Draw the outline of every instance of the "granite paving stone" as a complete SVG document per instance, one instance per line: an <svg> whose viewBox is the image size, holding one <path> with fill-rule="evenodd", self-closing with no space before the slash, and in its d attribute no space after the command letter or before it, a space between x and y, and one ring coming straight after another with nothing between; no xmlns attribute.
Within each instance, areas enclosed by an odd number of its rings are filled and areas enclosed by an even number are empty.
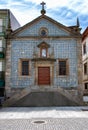
<svg viewBox="0 0 88 130"><path fill-rule="evenodd" d="M83 106L81 107L12 107L0 108L0 130L88 130L88 107L83 107Z"/></svg>

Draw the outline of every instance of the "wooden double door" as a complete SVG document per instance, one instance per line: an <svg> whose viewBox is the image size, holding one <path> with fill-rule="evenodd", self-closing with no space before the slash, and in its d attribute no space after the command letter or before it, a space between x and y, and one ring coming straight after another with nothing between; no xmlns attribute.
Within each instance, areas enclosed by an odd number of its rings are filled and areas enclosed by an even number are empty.
<svg viewBox="0 0 88 130"><path fill-rule="evenodd" d="M38 67L38 85L50 85L50 67Z"/></svg>

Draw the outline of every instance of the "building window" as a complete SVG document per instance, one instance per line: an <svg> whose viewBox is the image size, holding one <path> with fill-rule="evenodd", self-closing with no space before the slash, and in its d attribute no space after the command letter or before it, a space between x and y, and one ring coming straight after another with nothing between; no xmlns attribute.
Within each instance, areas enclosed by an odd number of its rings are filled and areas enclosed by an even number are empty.
<svg viewBox="0 0 88 130"><path fill-rule="evenodd" d="M68 74L68 73L67 60L59 60L59 75L64 76Z"/></svg>
<svg viewBox="0 0 88 130"><path fill-rule="evenodd" d="M47 33L46 30L41 30L41 34L42 36L46 36Z"/></svg>
<svg viewBox="0 0 88 130"><path fill-rule="evenodd" d="M0 19L0 32L2 32L3 20L4 19Z"/></svg>
<svg viewBox="0 0 88 130"><path fill-rule="evenodd" d="M42 27L39 31L40 35L43 36L43 37L48 35L48 32L47 28Z"/></svg>
<svg viewBox="0 0 88 130"><path fill-rule="evenodd" d="M2 70L2 62L0 60L0 73Z"/></svg>
<svg viewBox="0 0 88 130"><path fill-rule="evenodd" d="M0 40L0 48L2 48L2 40Z"/></svg>
<svg viewBox="0 0 88 130"><path fill-rule="evenodd" d="M85 63L84 66L84 73L86 76L87 72L87 63Z"/></svg>
<svg viewBox="0 0 88 130"><path fill-rule="evenodd" d="M41 48L41 57L45 58L46 56L47 58L47 48L43 48L45 47Z"/></svg>
<svg viewBox="0 0 88 130"><path fill-rule="evenodd" d="M86 54L86 44L87 43L83 44L83 54Z"/></svg>
<svg viewBox="0 0 88 130"><path fill-rule="evenodd" d="M0 88L0 97L3 97L4 96L4 92L5 92L4 88Z"/></svg>
<svg viewBox="0 0 88 130"><path fill-rule="evenodd" d="M51 46L45 42L43 42L39 44L38 47L40 51L40 56L39 54L40 58L48 58L49 54L48 52L48 48Z"/></svg>
<svg viewBox="0 0 88 130"><path fill-rule="evenodd" d="M18 70L19 76L29 76L30 67L29 62L29 60L27 59L20 59L18 65Z"/></svg>
<svg viewBox="0 0 88 130"><path fill-rule="evenodd" d="M3 52L4 54L4 48L2 44L2 40L0 40L0 54L1 56ZM0 56L0 58L1 58L1 57Z"/></svg>
<svg viewBox="0 0 88 130"><path fill-rule="evenodd" d="M24 75L29 75L29 61L22 61L22 75L23 75L26 76Z"/></svg>
<svg viewBox="0 0 88 130"><path fill-rule="evenodd" d="M86 83L84 85L86 90L87 88L88 90L88 83Z"/></svg>

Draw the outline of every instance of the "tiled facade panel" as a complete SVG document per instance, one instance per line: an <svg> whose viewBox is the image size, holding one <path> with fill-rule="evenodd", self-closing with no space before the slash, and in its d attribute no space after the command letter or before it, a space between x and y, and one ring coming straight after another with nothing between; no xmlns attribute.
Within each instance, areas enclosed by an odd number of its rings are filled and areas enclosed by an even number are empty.
<svg viewBox="0 0 88 130"><path fill-rule="evenodd" d="M43 27L47 28L48 30L48 36L69 36L69 35L68 31L67 33L66 30L63 30L57 26L58 25L53 24L45 19L43 19L37 22L37 23L32 25L28 28L26 30L22 30L24 31L20 33L19 36L39 36L39 29Z"/></svg>
<svg viewBox="0 0 88 130"><path fill-rule="evenodd" d="M69 74L68 76L60 77L59 75L55 77L54 81L56 82L54 82L58 87L58 85L62 87L76 87L78 85L77 70L77 60L76 45L76 41L72 40L61 40L57 42L54 47L55 47L55 55L56 59L68 59L68 64ZM57 63L55 64L58 64L58 60Z"/></svg>
<svg viewBox="0 0 88 130"><path fill-rule="evenodd" d="M11 79L12 87L26 87L32 85L33 80L34 80L33 76L32 72L33 73L31 64L31 60L30 60L33 55L33 42L31 41L32 42L24 41L14 41L12 44L12 72L11 70L12 74L11 72L12 78ZM18 64L20 59L29 59L30 66L31 70L30 69L31 73L30 71L31 74L31 77L20 77L19 75L18 68Z"/></svg>
<svg viewBox="0 0 88 130"><path fill-rule="evenodd" d="M54 47L54 57L56 60L56 62L54 64L54 85L62 87L76 87L78 86L77 71L77 62L76 45L76 41L74 40L60 40L56 39L56 40L47 39L44 41L50 45L49 52L51 54ZM35 77L34 63L31 60L33 57L34 47L36 51L36 53L39 53L39 48L36 46L42 42L42 40L37 40L31 39L29 40L17 40L12 42L12 53L11 62L12 66L11 71L11 87L15 87L20 88L26 87L34 85ZM26 58L30 60L30 75L31 76L23 78L22 76L20 77L19 78L18 69L18 62L20 58L25 59L27 59ZM58 66L58 59L68 59L69 67L69 74L68 76L60 77L57 72Z"/></svg>

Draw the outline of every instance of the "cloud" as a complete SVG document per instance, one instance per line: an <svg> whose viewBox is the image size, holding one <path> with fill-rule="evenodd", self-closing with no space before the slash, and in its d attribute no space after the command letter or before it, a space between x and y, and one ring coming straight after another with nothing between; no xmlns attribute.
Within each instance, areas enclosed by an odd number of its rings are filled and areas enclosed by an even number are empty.
<svg viewBox="0 0 88 130"><path fill-rule="evenodd" d="M46 3L45 7L46 11L46 15L47 15L52 18L56 20L61 22L63 24L67 26L74 25L76 24L76 20L78 16L79 18L79 19L83 29L84 31L84 27L85 29L87 25L88 27L88 19L87 21L88 15L88 0L82 0L84 1L78 0L51 0L53 1L48 0L44 0L45 4ZM21 1L17 0L0 0L0 8L2 9L6 9L6 8L11 10L11 11L15 16L21 25L23 25L31 21L40 15L41 7L40 2L41 4L42 0L19 0Z"/></svg>
<svg viewBox="0 0 88 130"><path fill-rule="evenodd" d="M46 2L47 9L53 9L53 7L56 11L57 8L63 7L67 7L67 8L78 12L83 13L83 14L88 12L88 0L82 0L84 1L76 0L52 0L52 2L49 0L44 0L45 4ZM24 0L24 2L31 2L36 4L37 5L41 3L41 0Z"/></svg>

